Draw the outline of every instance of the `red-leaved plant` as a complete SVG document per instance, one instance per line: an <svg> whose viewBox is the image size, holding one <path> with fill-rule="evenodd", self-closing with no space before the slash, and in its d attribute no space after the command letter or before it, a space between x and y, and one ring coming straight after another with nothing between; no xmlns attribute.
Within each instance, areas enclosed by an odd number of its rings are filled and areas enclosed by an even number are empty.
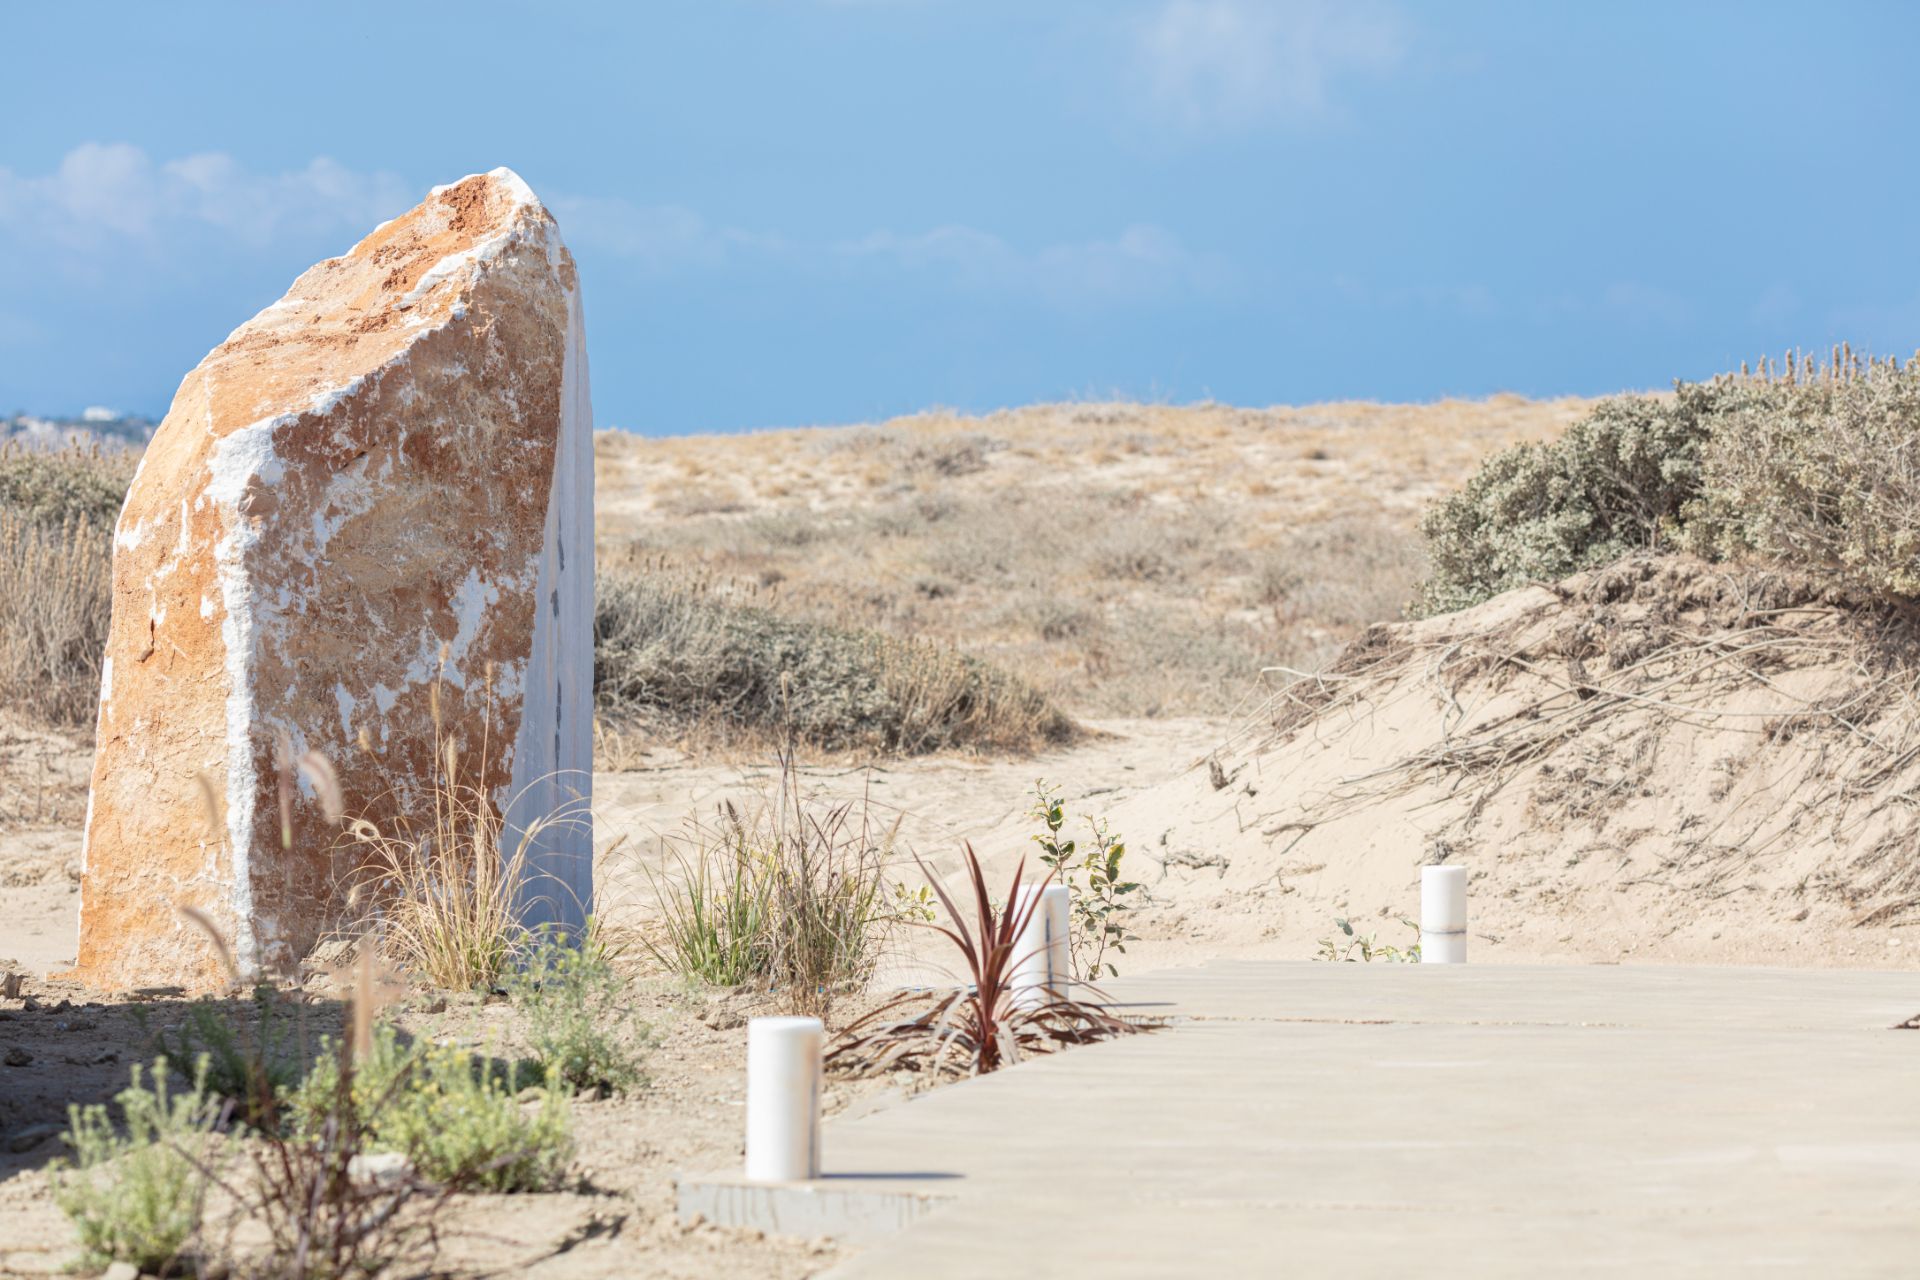
<svg viewBox="0 0 1920 1280"><path fill-rule="evenodd" d="M1110 1015L1103 1004L1050 990L1038 998L1015 999L1014 973L1025 956L1016 953L1033 912L1040 907L1040 893L1022 894L1024 860L1016 867L1004 909L996 908L979 861L969 843L964 849L972 900L967 914L921 862L949 921L925 925L949 939L961 953L969 985L927 1001L925 992L907 992L851 1024L837 1037L825 1060L829 1068L861 1076L903 1070L965 1075L985 1074L1033 1055L1146 1029L1142 1024Z"/></svg>

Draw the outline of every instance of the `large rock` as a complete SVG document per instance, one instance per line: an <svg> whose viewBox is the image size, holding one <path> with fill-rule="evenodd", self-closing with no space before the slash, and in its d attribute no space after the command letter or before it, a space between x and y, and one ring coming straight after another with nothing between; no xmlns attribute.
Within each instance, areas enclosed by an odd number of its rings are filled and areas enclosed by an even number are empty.
<svg viewBox="0 0 1920 1280"><path fill-rule="evenodd" d="M369 900L347 901L353 869L309 782L300 780L289 845L281 840L278 759L317 750L335 764L349 812L384 827L425 817L437 762L435 703L463 782L482 787L506 817L509 846L531 820L585 797L590 781L593 549L591 416L577 271L552 218L516 174L501 169L434 190L424 203L302 275L284 297L235 331L185 379L145 455L116 530L113 621L105 660L81 894L79 976L104 986L208 985L223 978L207 939L179 911L189 904L211 915L244 970L286 969ZM577 821L538 833L531 919L578 923L590 904L590 830Z"/></svg>

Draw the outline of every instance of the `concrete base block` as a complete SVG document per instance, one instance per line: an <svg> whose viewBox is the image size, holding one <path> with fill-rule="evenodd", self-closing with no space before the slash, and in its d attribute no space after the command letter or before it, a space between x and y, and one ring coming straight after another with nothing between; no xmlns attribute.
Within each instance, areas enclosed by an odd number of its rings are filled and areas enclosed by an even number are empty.
<svg viewBox="0 0 1920 1280"><path fill-rule="evenodd" d="M950 1200L949 1196L930 1194L917 1185L926 1175L903 1176L895 1186L890 1179L854 1175L791 1183L754 1183L734 1174L686 1175L676 1179L677 1218L684 1225L699 1219L731 1227L755 1228L770 1234L799 1238L827 1237L856 1244L870 1243L892 1235Z"/></svg>

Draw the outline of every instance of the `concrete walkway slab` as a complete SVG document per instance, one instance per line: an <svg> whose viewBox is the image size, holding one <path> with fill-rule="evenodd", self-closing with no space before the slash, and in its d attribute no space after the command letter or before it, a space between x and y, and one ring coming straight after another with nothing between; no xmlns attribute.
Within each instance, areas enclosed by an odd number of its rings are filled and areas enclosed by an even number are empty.
<svg viewBox="0 0 1920 1280"><path fill-rule="evenodd" d="M1058 1055L828 1128L822 1141L834 1196L913 1197L903 1225L832 1274L843 1277L1290 1275L1316 1270L1343 1276L1665 1275L1912 1275L1920 1272L1920 1032L1889 1029L1920 1010L1920 980L1902 974L1620 967L1548 968L1233 963L1117 981L1110 993L1135 1010L1179 1018L1167 1031Z"/></svg>

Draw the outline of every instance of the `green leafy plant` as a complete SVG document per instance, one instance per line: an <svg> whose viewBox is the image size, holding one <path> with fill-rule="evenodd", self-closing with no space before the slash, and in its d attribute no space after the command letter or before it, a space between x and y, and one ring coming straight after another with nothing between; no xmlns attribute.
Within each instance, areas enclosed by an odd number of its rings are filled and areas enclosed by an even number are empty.
<svg viewBox="0 0 1920 1280"><path fill-rule="evenodd" d="M573 1155L570 1096L556 1068L524 1084L517 1063L502 1070L456 1046L427 1047L413 1079L373 1120L375 1147L404 1153L425 1177L445 1185L496 1192L544 1191L560 1185Z"/></svg>
<svg viewBox="0 0 1920 1280"><path fill-rule="evenodd" d="M363 1052L351 1059L334 1046L317 1060L301 1089L289 1099L295 1131L312 1139L324 1133L328 1125L356 1128L366 1152L400 1154L427 1181L454 1189L503 1192L549 1190L562 1179L573 1151L570 1095L558 1071L478 1057L455 1045L405 1044L389 1024L375 1025ZM344 1085L342 1073L349 1060L355 1064Z"/></svg>
<svg viewBox="0 0 1920 1280"><path fill-rule="evenodd" d="M1078 976L1091 980L1119 975L1107 953L1125 954L1125 944L1135 937L1125 927L1124 914L1130 907L1129 899L1143 890L1141 884L1123 878L1124 842L1103 819L1087 818L1091 841L1083 852L1074 839L1062 837L1069 817L1057 788L1042 780L1036 784L1036 803L1029 813L1046 828L1032 838L1040 849L1040 859L1052 876L1069 889L1071 898L1071 953Z"/></svg>
<svg viewBox="0 0 1920 1280"><path fill-rule="evenodd" d="M298 1037L276 988L263 982L252 991L252 1017L228 1003L207 998L189 1005L176 1035L159 1032L153 1036L155 1050L170 1061L199 1063L204 1088L213 1096L230 1101L237 1109L237 1118L251 1127L266 1127L274 1123L279 1094L297 1085L302 1071ZM144 1023L144 1010L135 1008L135 1017Z"/></svg>
<svg viewBox="0 0 1920 1280"><path fill-rule="evenodd" d="M571 1089L625 1092L643 1081L642 1057L652 1041L652 1029L638 1018L629 996L628 985L615 969L612 957L591 920L585 938L575 947L563 934L542 940L522 968L508 980L508 989L525 1020L526 1038L543 1075L551 1071Z"/></svg>
<svg viewBox="0 0 1920 1280"><path fill-rule="evenodd" d="M1378 942L1378 932L1359 934L1351 920L1345 917L1336 917L1334 923L1341 936L1319 939L1319 953L1315 959L1334 962L1371 962L1375 960L1392 963L1418 963L1421 955L1418 925L1405 917L1400 917L1399 922L1414 932L1414 940L1404 948Z"/></svg>
<svg viewBox="0 0 1920 1280"><path fill-rule="evenodd" d="M1098 1003L1049 992L1035 999L1016 992L1014 981L1021 936L1041 900L1038 892L1024 897L1025 906L1010 909L997 904L970 844L965 850L972 922L930 872L926 873L948 921L927 926L953 943L964 964L966 986L928 1001L924 993L906 992L846 1027L824 1058L828 1067L857 1075L881 1074L901 1069L942 1074L982 1075L1038 1054L1144 1029L1141 1025L1111 1015ZM1021 904L1024 862L1016 868L1005 901ZM1051 872L1038 883L1041 889L1052 880Z"/></svg>
<svg viewBox="0 0 1920 1280"><path fill-rule="evenodd" d="M125 1261L148 1273L167 1275L180 1268L199 1233L220 1141L216 1129L222 1112L199 1077L184 1091L172 1084L167 1058L158 1058L149 1071L134 1065L129 1086L114 1099L124 1119L124 1131L116 1128L103 1105L71 1106L67 1141L72 1150L72 1164L56 1164L52 1182L55 1201L77 1228L85 1264L96 1267Z"/></svg>

